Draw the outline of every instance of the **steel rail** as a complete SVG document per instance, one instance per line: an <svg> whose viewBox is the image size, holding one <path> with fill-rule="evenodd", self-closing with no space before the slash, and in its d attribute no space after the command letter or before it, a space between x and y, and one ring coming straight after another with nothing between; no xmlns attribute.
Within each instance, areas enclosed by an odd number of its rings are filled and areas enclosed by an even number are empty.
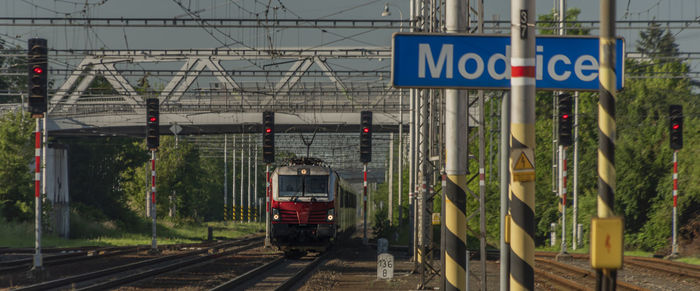
<svg viewBox="0 0 700 291"><path fill-rule="evenodd" d="M571 272L576 273L586 278L595 279L595 273L589 270L584 269L571 265L548 259L538 258L536 256L535 260L536 262L550 266L554 266L560 269L563 269ZM647 291L648 289L637 286L623 281L617 280L617 286L624 288L631 290L642 291Z"/></svg>
<svg viewBox="0 0 700 291"><path fill-rule="evenodd" d="M239 285L261 274L285 260L285 258L281 257L274 260L264 264L237 277L231 280L221 284L214 288L210 289L212 291L217 291L230 290Z"/></svg>
<svg viewBox="0 0 700 291"><path fill-rule="evenodd" d="M656 258L642 257L626 257L627 260L633 260L642 261L667 265L677 266L678 267L691 269L700 272L700 265L696 265L679 262L668 260Z"/></svg>
<svg viewBox="0 0 700 291"><path fill-rule="evenodd" d="M700 271L691 267L683 266L684 267L668 264L668 261L654 262L647 261L643 261L628 257L624 259L624 264L653 270L675 275L690 277L700 281Z"/></svg>
<svg viewBox="0 0 700 291"><path fill-rule="evenodd" d="M269 271L277 267L285 266L285 264L290 264L298 260L279 258L260 266L214 288L210 291L230 290L249 282L252 284L256 281L263 281L264 279L259 276L268 271L273 275L275 275L275 271ZM301 282L301 280L317 266L326 259L330 252L328 250L310 262L307 263L291 276L279 284L274 290L290 290L295 285ZM264 278L270 277L269 275Z"/></svg>
<svg viewBox="0 0 700 291"><path fill-rule="evenodd" d="M229 242L200 250L193 251L181 254L171 255L128 264L105 269L89 273L82 274L44 282L22 287L14 290L43 290L87 281L106 276L139 268L147 267L157 263L161 263L184 258L191 256L195 256L215 250L242 244L245 243L253 242L240 248L251 247L256 244L259 244L263 237L253 237L233 242ZM129 276L126 276L116 280L110 281L104 284L115 284L121 284L125 282L132 282L129 280L138 280L137 277L142 278L138 275L149 274L150 277L156 273L160 273L168 271L170 267L177 265L178 268L188 264L192 264L199 259L223 254L226 252L182 261L179 263L171 264L164 267L152 269L151 271L141 273ZM103 285L100 289L107 288L108 285Z"/></svg>

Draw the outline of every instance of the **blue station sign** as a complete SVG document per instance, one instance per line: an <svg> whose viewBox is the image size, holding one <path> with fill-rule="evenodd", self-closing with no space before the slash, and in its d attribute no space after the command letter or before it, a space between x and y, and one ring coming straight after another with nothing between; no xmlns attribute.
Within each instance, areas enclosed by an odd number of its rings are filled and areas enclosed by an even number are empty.
<svg viewBox="0 0 700 291"><path fill-rule="evenodd" d="M510 35L472 35L395 33L393 37L392 84L396 87L415 88L510 89ZM599 41L598 37L580 36L537 36L536 41L536 88L543 90L573 90L590 91L599 89L598 71L599 65ZM624 40L618 37L616 48L617 90L623 89L624 47Z"/></svg>

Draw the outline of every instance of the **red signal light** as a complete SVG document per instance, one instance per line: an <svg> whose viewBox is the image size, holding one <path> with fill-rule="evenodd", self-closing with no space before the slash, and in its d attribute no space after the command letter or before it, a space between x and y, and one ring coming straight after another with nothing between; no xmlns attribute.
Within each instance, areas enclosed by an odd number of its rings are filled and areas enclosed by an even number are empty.
<svg viewBox="0 0 700 291"><path fill-rule="evenodd" d="M272 131L272 129L270 128L266 128L265 131L267 133L271 133Z"/></svg>
<svg viewBox="0 0 700 291"><path fill-rule="evenodd" d="M364 133L369 133L370 131L368 127L364 127L363 130Z"/></svg>
<svg viewBox="0 0 700 291"><path fill-rule="evenodd" d="M42 74L43 73L43 69L40 67L37 67L33 68L34 73L38 74Z"/></svg>
<svg viewBox="0 0 700 291"><path fill-rule="evenodd" d="M672 129L676 130L679 129L680 125L678 124L673 124L672 127Z"/></svg>
<svg viewBox="0 0 700 291"><path fill-rule="evenodd" d="M155 117L150 117L149 120L151 122L156 122L157 120L157 118Z"/></svg>
<svg viewBox="0 0 700 291"><path fill-rule="evenodd" d="M565 114L563 115L562 116L563 119L568 119L569 117L569 115L567 114Z"/></svg>

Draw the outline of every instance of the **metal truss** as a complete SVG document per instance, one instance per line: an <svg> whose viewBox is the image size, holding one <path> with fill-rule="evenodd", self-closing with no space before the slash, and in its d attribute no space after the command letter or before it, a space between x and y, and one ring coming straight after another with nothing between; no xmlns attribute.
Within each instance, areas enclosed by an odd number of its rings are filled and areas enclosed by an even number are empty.
<svg viewBox="0 0 700 291"><path fill-rule="evenodd" d="M354 29L397 29L412 26L410 20L364 19L272 19L268 20L253 18L198 18L194 19L174 18L76 18L54 17L0 17L0 26L45 27L133 27L137 28L150 27L195 28L200 28L204 26L215 26L219 28L301 28L314 29L321 28Z"/></svg>
<svg viewBox="0 0 700 291"><path fill-rule="evenodd" d="M358 19L272 19L268 20L252 18L198 18L194 19L168 18L76 18L54 17L0 17L0 26L41 27L114 27L153 28L157 27L170 28L200 28L204 26L215 26L219 28L263 28L334 29L399 29L403 27L421 26L424 20L438 28L443 27L439 9L434 9L425 14L423 19L414 20ZM685 19L683 20L654 20L654 22L666 28L673 29L700 29L698 19ZM650 22L646 20L616 20L616 29L647 29ZM484 30L489 32L509 30L510 25L509 20L483 20ZM578 20L576 21L567 21L567 29L599 29L599 20ZM559 28L558 24L537 22L538 29ZM476 28L478 20L471 20L469 27Z"/></svg>
<svg viewBox="0 0 700 291"><path fill-rule="evenodd" d="M387 110L398 109L398 98L394 98L398 91L389 87L384 77L389 75L390 71L364 68L356 69L341 65L342 73L337 72L329 61L347 62L353 59L390 59L391 51L387 48L322 48L314 49L295 48L270 50L246 49L182 50L127 50L73 51L74 55L67 55L65 51L55 51L60 55L83 58L73 70L53 69L69 75L51 97L49 111L53 115L70 115L91 112L98 103L102 108L113 106L116 111L135 109L144 102L144 95L159 97L162 108L187 108L214 105L220 109L233 111L271 108L285 111L298 112L320 110L354 111L358 109L382 106ZM151 69L156 77L170 77L162 90L142 89L136 90L127 78L152 76ZM97 76L104 77L115 92L96 92L88 89ZM145 68L152 64L181 65L179 70ZM292 64L288 70L279 69L280 64ZM238 70L241 60L247 62L245 68ZM198 83L203 80L210 87L201 88ZM235 68L224 68L229 62L234 62ZM193 89L195 82L199 88ZM82 110L86 106L92 109Z"/></svg>

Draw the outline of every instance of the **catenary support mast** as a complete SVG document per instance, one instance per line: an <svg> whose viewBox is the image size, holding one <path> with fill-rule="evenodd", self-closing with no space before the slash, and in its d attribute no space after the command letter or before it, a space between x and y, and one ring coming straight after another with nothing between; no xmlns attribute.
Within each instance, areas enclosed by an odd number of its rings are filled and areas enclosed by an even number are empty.
<svg viewBox="0 0 700 291"><path fill-rule="evenodd" d="M510 261L511 270L510 277L510 290L534 290L534 243L535 175L534 171L535 133L534 127L535 117L535 35L534 25L536 14L534 0L513 0L511 11L511 43L512 47L511 68L511 148L510 157L511 181L511 197L510 204L512 217L510 231L511 250Z"/></svg>

